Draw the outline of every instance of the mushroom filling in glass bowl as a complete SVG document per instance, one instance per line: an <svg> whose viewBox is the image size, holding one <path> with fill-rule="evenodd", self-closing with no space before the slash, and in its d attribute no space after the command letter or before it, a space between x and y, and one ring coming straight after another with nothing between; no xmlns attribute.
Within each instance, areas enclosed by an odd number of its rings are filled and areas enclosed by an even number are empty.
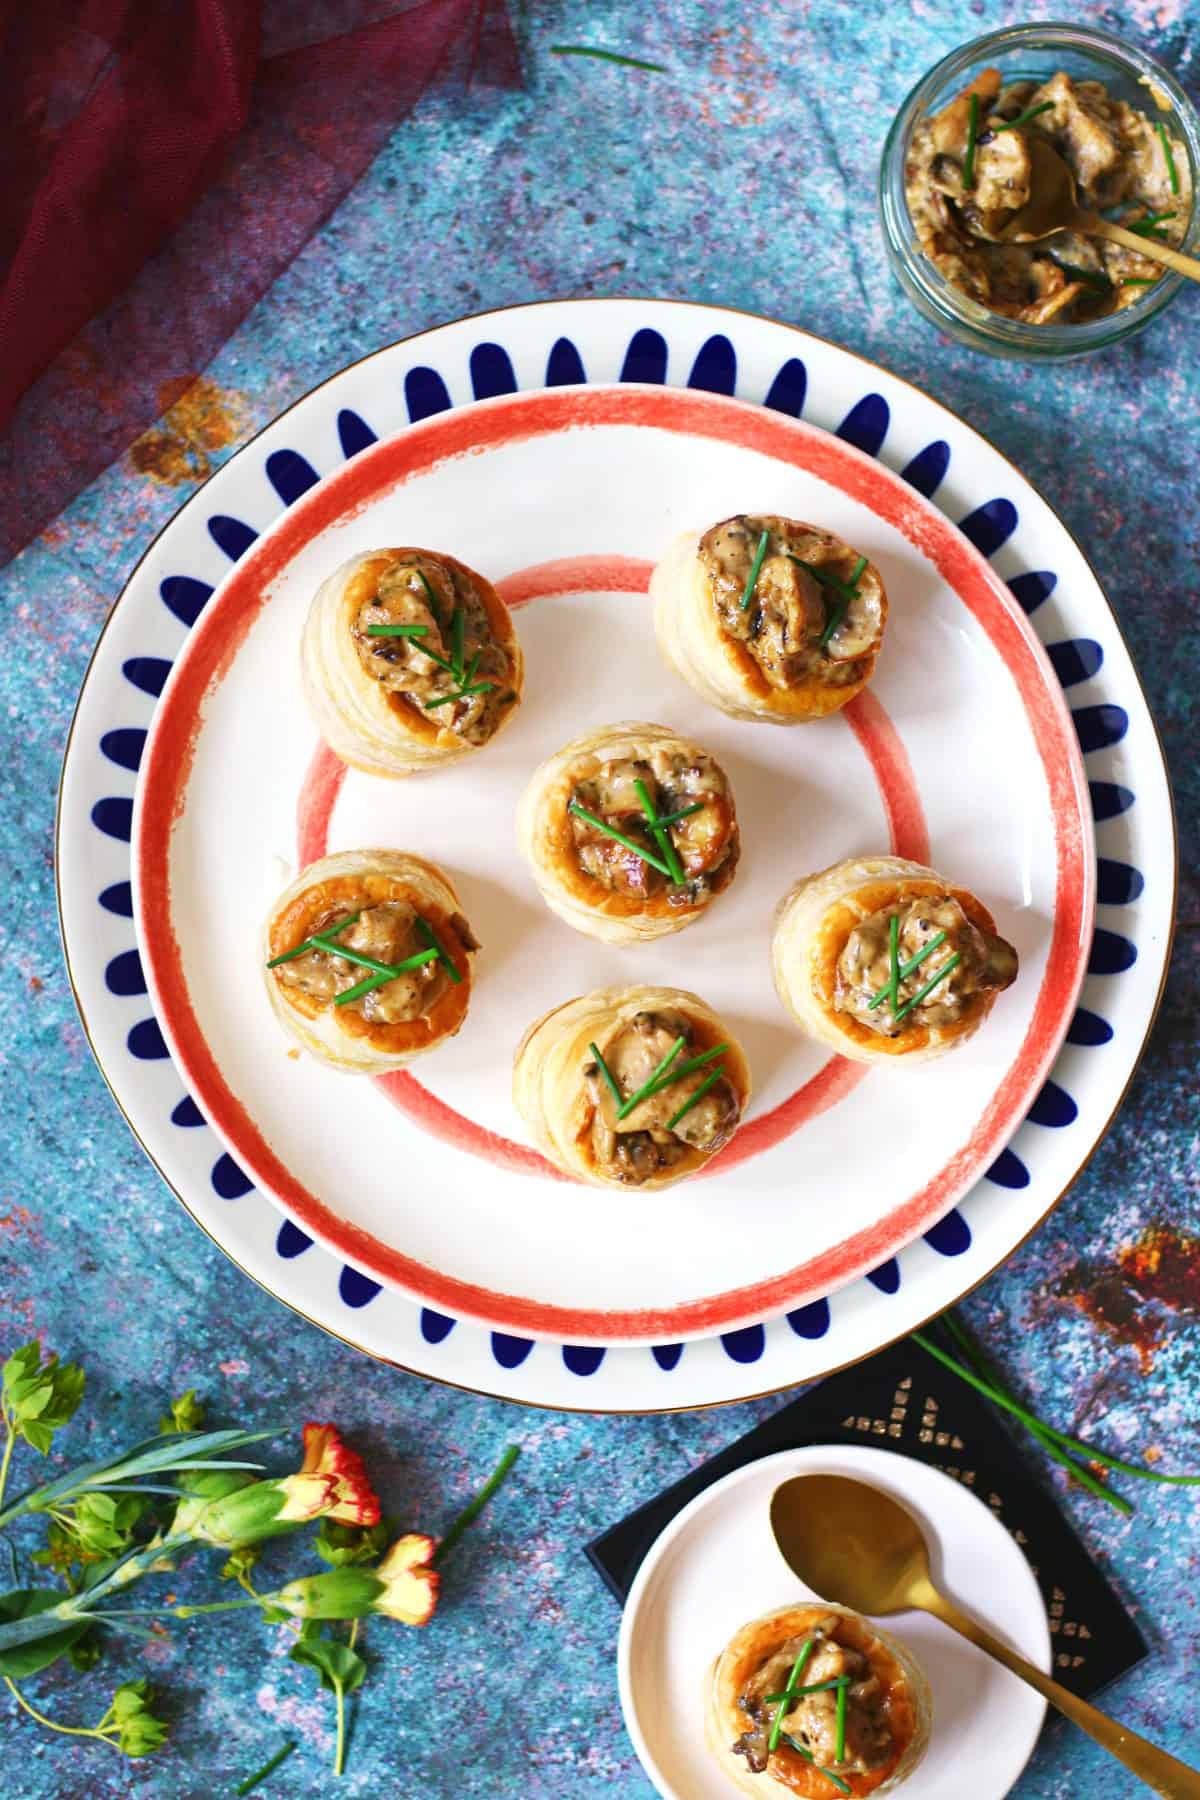
<svg viewBox="0 0 1200 1800"><path fill-rule="evenodd" d="M1032 324L1085 322L1123 310L1165 274L1160 264L1119 244L1065 230L1035 242L998 242L1019 212L1037 198L1039 141L1048 142L1072 171L1080 204L1143 236L1178 246L1185 237L1192 206L1191 171L1185 147L1166 125L1112 94L1101 81L1074 79L1062 68L1045 81L1003 79L997 68L987 67L943 108L914 129L905 162L905 193L919 247L951 285L995 313Z"/></svg>

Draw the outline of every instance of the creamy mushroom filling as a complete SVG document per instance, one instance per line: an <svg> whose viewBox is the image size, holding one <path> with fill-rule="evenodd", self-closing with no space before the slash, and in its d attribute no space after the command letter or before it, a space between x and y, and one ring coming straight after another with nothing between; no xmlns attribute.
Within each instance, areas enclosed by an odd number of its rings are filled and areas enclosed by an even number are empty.
<svg viewBox="0 0 1200 1800"><path fill-rule="evenodd" d="M1193 203L1186 147L1165 126L1113 95L1098 81L1074 81L1062 70L1042 84L1024 80L1003 86L997 70L989 68L941 111L915 128L905 166L906 196L919 247L953 286L998 314L1033 323L1077 323L1111 314L1133 303L1163 271L1156 262L1120 245L1066 231L1035 242L1002 244L992 241L1038 192L1032 152L1038 137L1049 141L1074 173L1080 204L1177 246L1185 236ZM968 166L971 96L976 98L976 142L972 168Z"/></svg>
<svg viewBox="0 0 1200 1800"><path fill-rule="evenodd" d="M744 645L772 687L783 690L815 675L830 687L854 683L862 678L861 659L877 648L882 631L882 597L878 579L854 551L830 533L808 529L783 517L738 515L713 527L700 539L699 552L723 631ZM764 530L769 535L760 561L759 552ZM745 599L757 563L757 575Z"/></svg>
<svg viewBox="0 0 1200 1800"><path fill-rule="evenodd" d="M393 563L380 579L375 596L360 608L351 628L356 651L364 671L387 690L401 695L432 721L474 745L487 742L515 697L508 654L495 642L487 609L480 594L462 571L436 557L426 556ZM395 627L410 627L410 632L396 633Z"/></svg>
<svg viewBox="0 0 1200 1800"><path fill-rule="evenodd" d="M569 808L568 814L577 861L586 873L612 891L643 900L665 891L669 904L679 907L701 905L731 879L738 857L733 808L726 779L713 759L701 751L691 755L668 747L654 748L643 758L622 758L603 763L595 773L576 781L570 801L640 848L633 850ZM654 865L664 861L664 852L649 824L637 784L641 784L657 818L674 820L663 828L677 859L681 883Z"/></svg>
<svg viewBox="0 0 1200 1800"><path fill-rule="evenodd" d="M334 942L391 967L429 949L431 940L421 928L417 911L408 901L388 900L362 910L353 924L336 934ZM388 1024L410 1022L429 1013L451 982L441 959L427 961L368 991L338 1010L354 1011L371 1023ZM273 972L282 985L302 992L330 1007L338 997L371 977L372 970L330 951L315 948L278 965ZM308 936L317 937L350 915L345 906L324 912ZM459 940L468 948L477 947L464 918L457 916L452 922Z"/></svg>
<svg viewBox="0 0 1200 1800"><path fill-rule="evenodd" d="M769 1740L780 1705L785 1704L782 1730L810 1753L815 1763L843 1774L871 1774L893 1758L895 1747L887 1715L887 1697L865 1654L836 1640L836 1618L810 1632L787 1640L757 1669L737 1703L751 1724L730 1748L745 1758L753 1774L767 1770ZM844 1756L837 1758L837 1688L800 1696L786 1703L768 1701L767 1696L784 1692L797 1658L810 1638L816 1641L797 1685L805 1688L847 1676ZM786 1745L775 1754L792 1754Z"/></svg>
<svg viewBox="0 0 1200 1800"><path fill-rule="evenodd" d="M680 1162L689 1151L698 1150L710 1155L727 1143L738 1123L739 1107L732 1085L723 1076L689 1107L689 1101L713 1074L712 1066L703 1066L642 1100L624 1119L617 1119L618 1105L598 1063L587 1062L583 1072L592 1099L591 1144L596 1165L628 1185L637 1185ZM671 1010L641 1012L602 1049L605 1062L623 1097L630 1098L644 1086L681 1036L685 1043L677 1058L681 1063L692 1057L693 1028L684 1016ZM672 1123L686 1106L686 1115Z"/></svg>
<svg viewBox="0 0 1200 1800"><path fill-rule="evenodd" d="M944 1027L956 1023L979 993L1007 988L1017 976L1018 954L1008 942L973 925L958 902L951 897L933 895L872 913L851 932L837 964L834 1006L884 1037L919 1026ZM894 998L889 991L892 969L892 918L897 918L897 964L900 974Z"/></svg>

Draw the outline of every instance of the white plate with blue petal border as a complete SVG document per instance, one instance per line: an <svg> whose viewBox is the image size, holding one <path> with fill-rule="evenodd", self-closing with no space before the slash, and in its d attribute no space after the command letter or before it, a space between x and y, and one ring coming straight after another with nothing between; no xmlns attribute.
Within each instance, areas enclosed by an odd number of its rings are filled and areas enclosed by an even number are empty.
<svg viewBox="0 0 1200 1800"><path fill-rule="evenodd" d="M1072 537L1008 462L945 409L859 358L779 323L686 303L616 300L536 304L459 322L387 348L344 371L279 417L188 502L143 558L110 617L85 681L66 757L59 818L59 894L68 963L85 1027L101 1067L139 1140L186 1207L239 1266L303 1315L375 1355L457 1385L551 1406L646 1412L717 1403L789 1386L861 1357L943 1309L995 1267L1047 1213L1085 1161L1118 1105L1154 1016L1169 944L1176 869L1169 791L1153 724L1111 611ZM859 1279L774 1317L681 1342L562 1341L474 1323L382 1284L306 1232L252 1185L182 1087L150 1004L132 929L129 846L134 782L158 696L196 621L229 567L311 487L356 454L452 407L495 407L505 395L623 383L725 394L817 426L895 471L957 524L1010 589L1047 651L1074 717L1096 816L1098 923L1086 980L1059 1056L1021 1126L973 1187L930 1229Z"/></svg>

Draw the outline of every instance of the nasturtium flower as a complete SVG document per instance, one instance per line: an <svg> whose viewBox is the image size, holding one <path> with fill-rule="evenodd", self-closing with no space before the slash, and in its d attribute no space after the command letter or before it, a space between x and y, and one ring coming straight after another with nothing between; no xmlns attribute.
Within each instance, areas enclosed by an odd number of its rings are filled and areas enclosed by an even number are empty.
<svg viewBox="0 0 1200 1800"><path fill-rule="evenodd" d="M271 1595L272 1603L293 1616L303 1619L352 1619L380 1613L416 1627L428 1623L437 1605L440 1575L429 1565L434 1552L434 1540L422 1534L409 1534L398 1539L374 1570L350 1566L295 1580Z"/></svg>

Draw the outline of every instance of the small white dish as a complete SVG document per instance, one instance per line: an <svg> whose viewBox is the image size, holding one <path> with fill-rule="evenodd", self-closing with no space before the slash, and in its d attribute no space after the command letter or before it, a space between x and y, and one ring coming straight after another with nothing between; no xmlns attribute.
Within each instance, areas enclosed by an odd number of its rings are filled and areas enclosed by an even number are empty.
<svg viewBox="0 0 1200 1800"><path fill-rule="evenodd" d="M839 1473L869 1482L900 1500L921 1523L930 1546L933 1577L944 1591L1040 1668L1050 1670L1050 1638L1042 1597L1024 1555L999 1520L968 1488L919 1462L875 1448L816 1446L772 1455L736 1471L697 1496L660 1535L639 1570L624 1609L618 1649L619 1689L625 1721L642 1766L664 1800L730 1800L733 1790L704 1747L703 1688L711 1663L740 1625L763 1613L811 1594L788 1569L770 1533L769 1503L776 1486L796 1473ZM1018 1680L927 1614L905 1613L887 1621L887 1627L912 1650L926 1672L934 1693L933 1736L924 1761L902 1788L905 1800L1004 1800L1026 1764L1044 1720L1045 1702Z"/></svg>

